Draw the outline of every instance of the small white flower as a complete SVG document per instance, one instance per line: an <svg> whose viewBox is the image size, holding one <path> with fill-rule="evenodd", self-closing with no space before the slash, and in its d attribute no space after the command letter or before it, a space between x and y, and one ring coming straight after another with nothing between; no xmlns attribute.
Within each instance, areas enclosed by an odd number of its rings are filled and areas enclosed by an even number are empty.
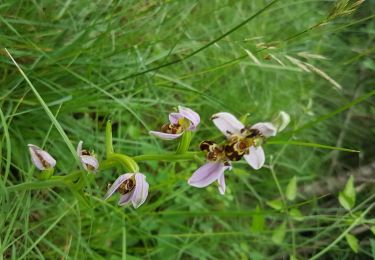
<svg viewBox="0 0 375 260"><path fill-rule="evenodd" d="M99 163L97 159L89 152L86 150L84 150L82 149L83 141L81 141L78 143L77 150L77 154L81 162L84 169L88 171L93 171L95 172L99 167Z"/></svg>
<svg viewBox="0 0 375 260"><path fill-rule="evenodd" d="M228 144L225 145L225 154L228 159L236 161L244 157L250 166L257 170L263 166L265 161L265 155L262 147L261 146L265 139L272 136L275 136L277 132L276 128L271 122L261 122L249 127L245 127L236 117L229 113L225 112L214 114L211 118L216 127L228 138Z"/></svg>
<svg viewBox="0 0 375 260"><path fill-rule="evenodd" d="M31 144L28 144L29 149L31 157L31 159L34 165L40 170L44 170L54 168L56 164L56 160L47 152L43 150L39 147L35 145Z"/></svg>

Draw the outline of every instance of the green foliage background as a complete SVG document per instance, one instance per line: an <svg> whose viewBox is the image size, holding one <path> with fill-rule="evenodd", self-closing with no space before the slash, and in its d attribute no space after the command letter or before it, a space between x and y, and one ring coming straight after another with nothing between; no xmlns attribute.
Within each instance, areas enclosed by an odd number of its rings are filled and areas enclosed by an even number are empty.
<svg viewBox="0 0 375 260"><path fill-rule="evenodd" d="M0 1L0 46L6 47L28 77L69 138L64 140L39 101L2 47L0 59L1 144L0 247L4 259L118 259L279 259L292 257L302 259L318 256L321 251L327 259L349 259L374 256L375 248L374 236L369 229L375 222L373 211L365 211L375 205L373 179L355 178L358 171L374 163L374 97L374 1L367 1L350 11L359 1L275 1L269 8L261 10L272 1L215 1L55 1ZM7 192L12 185L36 180L27 149L28 142L45 147L58 161L56 174L63 175L79 168L67 144L75 146L81 140L97 153L99 160L104 158L104 126L107 119L114 121L115 150L132 156L176 150L177 143L158 140L148 135L148 130L157 129L167 121L167 114L180 104L200 112L202 122L194 137L190 150L196 151L201 140L223 138L209 119L214 112L227 111L239 117L245 116L248 124L270 120L281 110L288 112L292 120L287 129L265 146L267 166L256 172L243 161L236 163L233 170L226 172L228 191L221 197L214 184L204 189L191 188L185 181L202 164L204 157L196 161L166 162L141 162L140 167L150 184L150 192L146 203L138 209L117 207L115 198L108 201L101 200L109 184L122 173L121 169L102 171L96 174L95 183L80 193L63 187L30 191ZM338 182L342 176L346 181L351 172L359 188L355 208L349 213L340 206L337 196L346 184ZM297 176L297 199L289 202L287 211L280 203L293 176ZM361 150L359 154L284 143L292 141L312 143ZM343 237L350 231L359 241L359 253L355 254ZM313 184L328 190L324 194L304 193L304 186ZM365 224L354 222L365 212ZM240 28L231 29L256 14Z"/></svg>

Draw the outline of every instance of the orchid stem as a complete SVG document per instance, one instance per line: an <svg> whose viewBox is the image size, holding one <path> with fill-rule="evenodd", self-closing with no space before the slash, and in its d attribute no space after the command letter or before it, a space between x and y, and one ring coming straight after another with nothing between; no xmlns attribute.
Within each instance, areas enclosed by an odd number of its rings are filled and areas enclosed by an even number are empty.
<svg viewBox="0 0 375 260"><path fill-rule="evenodd" d="M173 153L165 154L152 154L135 156L134 155L133 160L137 162L142 161L154 161L152 160L161 161L170 161L187 160L191 160L198 156L202 154L202 152L184 152L186 153L177 154Z"/></svg>
<svg viewBox="0 0 375 260"><path fill-rule="evenodd" d="M107 157L114 153L113 145L112 134L112 124L110 120L108 120L106 124L106 132L105 141L106 153Z"/></svg>
<svg viewBox="0 0 375 260"><path fill-rule="evenodd" d="M130 172L139 172L139 167L135 160L132 158L126 155L117 153L112 153L108 155L106 161L104 162L108 165L114 164L112 163L117 163L121 165L124 169Z"/></svg>
<svg viewBox="0 0 375 260"><path fill-rule="evenodd" d="M70 181L74 180L79 177L82 173L83 172L75 172L65 176L55 176L48 180L32 182L21 183L21 184L11 186L6 188L7 192L13 192L25 190L31 190L40 189L51 188L59 186L63 186L68 185L66 181Z"/></svg>
<svg viewBox="0 0 375 260"><path fill-rule="evenodd" d="M185 131L183 134L180 142L176 152L177 154L181 154L187 152L190 146L191 138L192 140L192 135L191 131Z"/></svg>

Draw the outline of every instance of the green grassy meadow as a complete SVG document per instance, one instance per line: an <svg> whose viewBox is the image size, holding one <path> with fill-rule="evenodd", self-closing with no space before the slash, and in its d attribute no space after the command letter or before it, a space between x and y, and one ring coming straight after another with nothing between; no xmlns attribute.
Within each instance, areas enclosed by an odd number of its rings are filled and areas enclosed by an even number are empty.
<svg viewBox="0 0 375 260"><path fill-rule="evenodd" d="M183 0L117 1L87 1L8 0L0 2L0 142L0 259L316 259L375 259L375 47L375 2L355 0L263 0L241 1L226 0L192 1ZM189 186L187 180L206 158L200 153L188 159L143 160L140 155L173 153L178 148L178 141L164 141L147 134L151 130L158 130L179 105L189 107L200 114L201 122L192 139L189 151L196 152L202 140L224 141L224 137L209 119L216 112L230 112L248 125L271 120L281 111L289 113L291 121L285 130L265 143L266 164L261 170L254 170L243 160L233 163L233 169L225 172L227 188L225 195L219 194L216 183L201 189ZM138 208L117 206L118 195L102 200L109 184L126 171L120 164L101 168L96 174L86 174L80 188L61 182L49 186L52 180L41 180L39 171L31 162L27 144L35 144L48 151L57 161L54 176L65 176L82 168L74 150L81 139L86 148L94 151L100 163L106 158L105 130L108 119L112 121L113 145L115 151L135 158L150 187L147 201Z"/></svg>

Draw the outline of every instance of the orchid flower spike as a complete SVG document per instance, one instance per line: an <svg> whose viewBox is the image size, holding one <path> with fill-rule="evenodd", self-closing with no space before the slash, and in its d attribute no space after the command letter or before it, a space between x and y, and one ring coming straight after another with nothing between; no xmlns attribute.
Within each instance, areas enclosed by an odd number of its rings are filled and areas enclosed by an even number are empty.
<svg viewBox="0 0 375 260"><path fill-rule="evenodd" d="M266 138L276 135L277 131L275 126L269 122L261 122L246 128L236 117L229 113L225 112L214 114L211 119L216 126L227 138L227 142L224 148L226 157L232 161L239 161L243 156L250 166L257 170L263 166L265 161L265 155L261 146Z"/></svg>
<svg viewBox="0 0 375 260"><path fill-rule="evenodd" d="M109 189L104 198L105 200L112 196L115 191L118 191L121 195L121 196L118 202L120 206L128 204L132 202L134 208L137 208L143 204L147 198L148 194L149 185L146 180L146 176L141 173L126 173L119 176Z"/></svg>
<svg viewBox="0 0 375 260"><path fill-rule="evenodd" d="M172 140L177 138L181 136L186 131L195 131L200 122L200 118L199 114L189 108L178 106L178 113L169 113L169 119L170 123L164 124L161 128L161 132L157 131L150 131L149 133L155 136L165 140Z"/></svg>
<svg viewBox="0 0 375 260"><path fill-rule="evenodd" d="M88 171L92 171L95 172L99 167L99 163L98 161L93 154L86 150L82 149L83 141L80 141L77 146L77 154L81 162L84 169Z"/></svg>
<svg viewBox="0 0 375 260"><path fill-rule="evenodd" d="M225 153L222 147L221 147L212 141L203 141L200 145L200 149L206 152L206 157L208 162L195 171L188 181L189 185L200 188L206 187L215 181L218 181L218 186L219 192L223 195L226 189L224 170L231 169L231 165L225 156Z"/></svg>
<svg viewBox="0 0 375 260"><path fill-rule="evenodd" d="M45 170L49 169L54 168L56 164L56 160L47 152L43 150L39 147L35 145L31 144L28 144L29 149L31 157L31 159L34 165L40 170Z"/></svg>

